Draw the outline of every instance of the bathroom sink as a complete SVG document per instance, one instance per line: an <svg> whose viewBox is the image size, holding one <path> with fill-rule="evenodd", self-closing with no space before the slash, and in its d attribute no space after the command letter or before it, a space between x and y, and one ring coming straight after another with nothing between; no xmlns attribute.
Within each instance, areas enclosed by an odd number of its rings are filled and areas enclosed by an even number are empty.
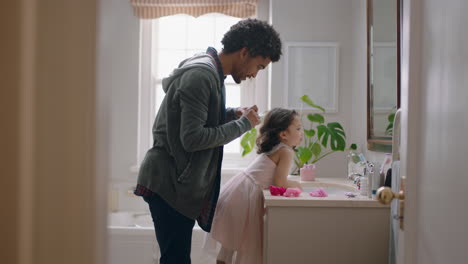
<svg viewBox="0 0 468 264"><path fill-rule="evenodd" d="M354 185L342 180L338 181L335 179L318 179L315 181L300 181L303 191L308 193L317 189L317 188L321 188L329 195L339 195L343 194L343 195L348 192L357 192L357 188Z"/></svg>
<svg viewBox="0 0 468 264"><path fill-rule="evenodd" d="M303 187L302 190L303 192L307 192L308 193L312 191L317 190L317 188L321 188L329 195L343 195L347 192L351 192L355 191L349 188L337 187L333 187L329 186L327 187Z"/></svg>

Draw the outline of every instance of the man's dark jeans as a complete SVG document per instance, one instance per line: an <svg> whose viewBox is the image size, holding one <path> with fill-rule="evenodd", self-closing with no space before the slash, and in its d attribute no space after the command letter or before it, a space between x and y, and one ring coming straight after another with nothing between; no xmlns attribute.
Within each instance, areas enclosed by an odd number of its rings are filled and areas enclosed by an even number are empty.
<svg viewBox="0 0 468 264"><path fill-rule="evenodd" d="M158 242L161 254L160 260L160 264L190 264L191 262L190 256L191 250L192 232L195 221L179 213L169 205L158 195L142 197L149 205L155 228L156 238Z"/></svg>

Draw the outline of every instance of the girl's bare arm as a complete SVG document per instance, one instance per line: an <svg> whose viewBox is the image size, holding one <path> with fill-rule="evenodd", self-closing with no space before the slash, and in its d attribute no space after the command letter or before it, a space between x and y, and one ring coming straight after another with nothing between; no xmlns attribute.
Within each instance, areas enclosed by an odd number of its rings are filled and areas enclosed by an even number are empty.
<svg viewBox="0 0 468 264"><path fill-rule="evenodd" d="M293 158L293 152L285 148L280 148L278 151L279 158L276 169L274 174L273 181L274 185L277 186L287 188L301 188L299 183L294 181L288 180L287 177L289 173L290 166Z"/></svg>

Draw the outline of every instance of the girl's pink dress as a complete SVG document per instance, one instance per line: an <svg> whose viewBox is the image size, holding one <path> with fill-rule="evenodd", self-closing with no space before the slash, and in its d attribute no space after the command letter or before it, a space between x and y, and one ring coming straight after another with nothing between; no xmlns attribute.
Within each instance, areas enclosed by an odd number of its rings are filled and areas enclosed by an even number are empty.
<svg viewBox="0 0 468 264"><path fill-rule="evenodd" d="M290 147L282 143L280 143L269 152L258 155L254 161L242 172L232 178L222 186L221 191L212 225L211 233L208 233L205 242L205 248L213 253L220 248L217 244L220 243L222 247L236 252L235 263L248 264L257 264L262 263L262 252L264 204L263 190L268 189L273 184L273 180L276 164L267 156L273 153L282 147L285 147L292 151Z"/></svg>

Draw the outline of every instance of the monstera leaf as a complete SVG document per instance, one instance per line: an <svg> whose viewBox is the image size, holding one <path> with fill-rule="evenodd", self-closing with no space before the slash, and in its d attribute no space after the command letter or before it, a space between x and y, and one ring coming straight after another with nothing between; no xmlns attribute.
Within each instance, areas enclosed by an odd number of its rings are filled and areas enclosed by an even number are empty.
<svg viewBox="0 0 468 264"><path fill-rule="evenodd" d="M240 143L243 149L242 156L243 157L249 153L254 149L255 145L256 138L257 136L257 132L256 128L252 128L251 130L245 133L241 140L241 143Z"/></svg>
<svg viewBox="0 0 468 264"><path fill-rule="evenodd" d="M335 122L331 122L326 125L321 125L317 126L318 134L318 136L321 141L322 144L326 149L328 142L330 142L330 146L331 150L336 151L344 151L346 147L345 133L343 128L339 123Z"/></svg>
<svg viewBox="0 0 468 264"><path fill-rule="evenodd" d="M309 95L303 95L301 98L302 101L308 105L314 108L321 110L323 112L325 112L325 109L324 108L320 106L315 104L308 96Z"/></svg>
<svg viewBox="0 0 468 264"><path fill-rule="evenodd" d="M300 146L302 147L298 147L298 152L297 150L296 157L299 159L300 163L300 164L304 164L311 159L313 154L311 150L308 148L304 147Z"/></svg>
<svg viewBox="0 0 468 264"><path fill-rule="evenodd" d="M311 138L312 137L316 134L315 130L312 129L308 130L304 129L304 133L307 137Z"/></svg>
<svg viewBox="0 0 468 264"><path fill-rule="evenodd" d="M322 116L324 115L319 114L315 113L317 114L308 114L307 117L311 122L315 122L321 124L323 124L325 121L324 117Z"/></svg>
<svg viewBox="0 0 468 264"><path fill-rule="evenodd" d="M311 143L310 145L309 143L309 148L314 156L317 157L321 154L322 148L320 144L318 143Z"/></svg>

